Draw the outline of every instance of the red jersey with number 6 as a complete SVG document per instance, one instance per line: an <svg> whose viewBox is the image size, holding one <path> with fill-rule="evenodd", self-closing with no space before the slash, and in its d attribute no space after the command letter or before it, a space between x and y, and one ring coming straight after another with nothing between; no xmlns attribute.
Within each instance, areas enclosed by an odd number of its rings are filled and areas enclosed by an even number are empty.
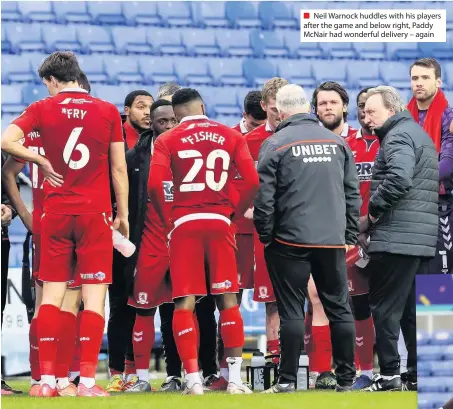
<svg viewBox="0 0 453 409"><path fill-rule="evenodd" d="M122 130L121 117L116 107L111 103L95 98L82 89L65 89L53 97L45 98L30 105L13 123L19 127L26 135L31 132L39 132L44 150L55 171L63 176L64 182L61 187L53 187L45 181L44 185L44 212L50 213L72 215L107 212L111 211L109 168L109 148L111 142L124 142Z"/></svg>
<svg viewBox="0 0 453 409"><path fill-rule="evenodd" d="M151 181L154 169L160 164L173 172L174 192L174 200L172 214L174 220L186 215L196 213L216 213L228 217L235 211L236 207L243 207L245 201L249 206L254 196L249 200L247 192L258 187L258 176L244 138L240 133L224 125L210 120L206 116L198 115L184 118L180 125L165 133L156 140L151 167ZM244 182L247 186L245 194L240 196L234 186L235 168L241 173L245 175Z"/></svg>

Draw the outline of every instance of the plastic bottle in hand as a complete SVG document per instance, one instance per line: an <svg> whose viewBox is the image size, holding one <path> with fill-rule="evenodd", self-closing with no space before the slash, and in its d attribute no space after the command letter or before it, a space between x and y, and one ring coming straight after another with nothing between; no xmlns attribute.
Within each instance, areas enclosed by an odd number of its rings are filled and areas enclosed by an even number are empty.
<svg viewBox="0 0 453 409"><path fill-rule="evenodd" d="M136 249L136 246L129 240L125 237L117 230L113 230L113 247L118 251L125 257L131 257L134 253Z"/></svg>

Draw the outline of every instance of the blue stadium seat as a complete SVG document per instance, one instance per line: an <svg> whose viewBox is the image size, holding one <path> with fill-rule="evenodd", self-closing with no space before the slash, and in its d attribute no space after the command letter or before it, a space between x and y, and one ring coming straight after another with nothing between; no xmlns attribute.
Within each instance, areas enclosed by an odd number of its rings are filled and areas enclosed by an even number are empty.
<svg viewBox="0 0 453 409"><path fill-rule="evenodd" d="M448 392L453 392L453 377L446 377L442 378L443 385L445 385Z"/></svg>
<svg viewBox="0 0 453 409"><path fill-rule="evenodd" d="M116 26L118 27L113 27L111 31L113 40L117 53L122 54L127 54L131 53L136 54L150 54L152 51L152 47L147 41L147 29L144 27L128 27Z"/></svg>
<svg viewBox="0 0 453 409"><path fill-rule="evenodd" d="M339 1L337 2L332 2L327 5L326 9L329 10L329 9L334 10L340 12L343 10L358 10L360 7L361 2L353 1Z"/></svg>
<svg viewBox="0 0 453 409"><path fill-rule="evenodd" d="M401 97L406 104L409 102L412 97L412 91L409 89L399 89L398 91Z"/></svg>
<svg viewBox="0 0 453 409"><path fill-rule="evenodd" d="M244 74L247 80L249 86L253 86L262 87L263 84L270 79L277 76L277 69L276 65L269 60L246 59L243 64Z"/></svg>
<svg viewBox="0 0 453 409"><path fill-rule="evenodd" d="M211 118L218 122L227 126L232 127L236 125L239 122L240 118L239 116L239 118L235 116L228 116L218 115L215 117L213 117Z"/></svg>
<svg viewBox="0 0 453 409"><path fill-rule="evenodd" d="M4 23L5 25L7 38L11 45L12 49L15 53L32 52L45 52L45 45L42 39L41 30L39 25L35 25L12 23Z"/></svg>
<svg viewBox="0 0 453 409"><path fill-rule="evenodd" d="M447 393L418 393L418 409L437 409L447 402L452 396Z"/></svg>
<svg viewBox="0 0 453 409"><path fill-rule="evenodd" d="M108 80L108 76L104 65L103 56L101 55L93 55L89 56L81 56L78 58L79 64L81 68L87 76L90 82L90 83L94 83L99 82L106 83Z"/></svg>
<svg viewBox="0 0 453 409"><path fill-rule="evenodd" d="M386 61L380 63L380 76L384 81L386 85L391 85L396 88L401 88L405 89L410 88L409 65L402 62L392 62Z"/></svg>
<svg viewBox="0 0 453 409"><path fill-rule="evenodd" d="M197 89L201 96L203 100L207 112L207 116L213 119L214 119L215 115L214 111L214 107L216 99L216 92L219 88L208 86L204 86L202 85L197 87Z"/></svg>
<svg viewBox="0 0 453 409"><path fill-rule="evenodd" d="M313 43L309 42L303 43L300 42L300 31L286 31L282 33L285 40L285 44L289 51L290 57L295 58L323 58L324 56L323 50L321 48L318 43Z"/></svg>
<svg viewBox="0 0 453 409"><path fill-rule="evenodd" d="M446 29L449 30L453 30L453 3L449 1L444 1L446 2L429 2L429 9L445 9L446 11Z"/></svg>
<svg viewBox="0 0 453 409"><path fill-rule="evenodd" d="M367 61L350 61L347 66L349 84L353 87L358 88L363 88L371 86L376 86L380 84L381 80L379 70L379 66L375 63L371 63Z"/></svg>
<svg viewBox="0 0 453 409"><path fill-rule="evenodd" d="M48 90L47 89L44 85L32 84L27 84L29 85L25 85L22 89L22 97L23 103L27 106L36 101L45 98L49 96Z"/></svg>
<svg viewBox="0 0 453 409"><path fill-rule="evenodd" d="M428 345L424 346L419 346L417 349L418 360L423 361L438 361L442 360L444 349L442 346Z"/></svg>
<svg viewBox="0 0 453 409"><path fill-rule="evenodd" d="M31 82L35 81L36 77L31 68L28 58L24 56L8 55L2 55L1 60L1 72L2 84L14 83L23 82Z"/></svg>
<svg viewBox="0 0 453 409"><path fill-rule="evenodd" d="M337 43L331 42L327 43L320 43L320 47L324 52L324 54L336 59L341 58L347 58L351 59L356 58L356 53L352 43L347 43L339 42Z"/></svg>
<svg viewBox="0 0 453 409"><path fill-rule="evenodd" d="M339 83L344 86L347 86L347 72L346 70L347 62L339 60L331 62L330 61L314 60L313 63L313 71L316 82L318 84L325 81L335 81Z"/></svg>
<svg viewBox="0 0 453 409"><path fill-rule="evenodd" d="M433 334L432 339L432 344L435 345L453 345L453 331L445 331L441 330L443 331L437 331Z"/></svg>
<svg viewBox="0 0 453 409"><path fill-rule="evenodd" d="M3 133L6 129L11 123L11 122L17 118L17 115L5 114L4 113L1 117L1 132Z"/></svg>
<svg viewBox="0 0 453 409"><path fill-rule="evenodd" d="M38 75L38 71L45 59L48 55L46 54L37 54L33 53L27 55L27 58L30 64L32 72L35 74L35 82L42 84L42 82Z"/></svg>
<svg viewBox="0 0 453 409"><path fill-rule="evenodd" d="M193 25L192 8L192 2L170 1L164 2L157 2L157 10L160 17L162 21L165 25L174 26L189 26Z"/></svg>
<svg viewBox="0 0 453 409"><path fill-rule="evenodd" d="M226 16L230 21L233 26L241 28L257 28L261 27L261 20L259 19L257 3L255 2L237 2L231 1L226 3Z"/></svg>
<svg viewBox="0 0 453 409"><path fill-rule="evenodd" d="M241 107L242 111L244 110L244 103L246 95L251 91L258 91L258 90L253 88L249 88L241 87L242 88L237 88L236 93L238 106ZM242 116L237 118L237 123L239 122Z"/></svg>
<svg viewBox="0 0 453 409"><path fill-rule="evenodd" d="M140 56L139 58L141 71L145 78L146 83L159 83L157 84L178 80L174 68L174 57L160 57Z"/></svg>
<svg viewBox="0 0 453 409"><path fill-rule="evenodd" d="M26 107L22 101L22 85L2 85L2 94L1 107L2 113L17 115L22 113Z"/></svg>
<svg viewBox="0 0 453 409"><path fill-rule="evenodd" d="M107 73L109 77L109 82L113 84L125 82L132 83L139 83L143 81L143 77L140 70L137 58L131 58L127 56L112 56L110 57L104 58L104 64Z"/></svg>
<svg viewBox="0 0 453 409"><path fill-rule="evenodd" d="M304 60L293 60L283 61L278 64L279 70L279 76L285 78L291 83L295 83L304 87L313 87L316 85L312 70L312 65L310 60Z"/></svg>
<svg viewBox="0 0 453 409"><path fill-rule="evenodd" d="M242 60L238 59L230 59L224 58L222 59L209 59L208 63L210 72L214 82L217 85L227 85L242 86L246 84L246 80L243 73L243 69Z"/></svg>
<svg viewBox="0 0 453 409"><path fill-rule="evenodd" d="M366 43L353 43L353 47L355 51L358 58L364 60L383 60L386 58L386 54L385 43L380 43L368 42Z"/></svg>
<svg viewBox="0 0 453 409"><path fill-rule="evenodd" d="M121 25L126 23L126 19L122 11L122 3L117 1L87 1L88 12L91 14L93 23L95 24L116 25Z"/></svg>
<svg viewBox="0 0 453 409"><path fill-rule="evenodd" d="M197 24L202 27L209 27L226 28L231 26L230 22L226 17L225 2L221 1L210 2L204 1L202 2L195 2L193 6L194 6L195 13Z"/></svg>
<svg viewBox="0 0 453 409"><path fill-rule="evenodd" d="M237 96L235 90L232 88L218 88L215 92L215 104L213 108L214 113L216 116L221 115L230 115L234 116L236 122L241 117L242 111L241 106L237 102Z"/></svg>
<svg viewBox="0 0 453 409"><path fill-rule="evenodd" d="M161 25L162 23L161 18L158 14L157 9L157 2L153 2L149 1L145 2L129 1L127 3L123 3L123 13L126 19L127 25Z"/></svg>
<svg viewBox="0 0 453 409"><path fill-rule="evenodd" d="M453 62L451 62L442 65L442 77L444 81L448 88L453 90Z"/></svg>
<svg viewBox="0 0 453 409"><path fill-rule="evenodd" d="M52 22L56 22L56 16L53 11L51 1L34 1L30 2L26 1L18 1L18 7L23 16L25 21L40 23L46 22L50 23Z"/></svg>
<svg viewBox="0 0 453 409"><path fill-rule="evenodd" d="M359 4L359 8L365 10L385 9L389 9L392 8L393 3L379 2L374 1L370 2L360 2ZM395 2L395 5L399 5L401 3L399 2Z"/></svg>
<svg viewBox="0 0 453 409"><path fill-rule="evenodd" d="M83 47L86 52L93 53L113 53L115 49L110 33L104 28L99 26L91 25L81 25L77 26L77 30L78 38Z"/></svg>
<svg viewBox="0 0 453 409"><path fill-rule="evenodd" d="M388 8L407 10L424 9L429 5L425 2L411 1L396 1L391 3L390 3Z"/></svg>
<svg viewBox="0 0 453 409"><path fill-rule="evenodd" d="M288 55L289 51L285 45L284 40L280 33L277 31L267 31L255 30L250 33L250 43L254 51L255 57L284 57Z"/></svg>
<svg viewBox="0 0 453 409"><path fill-rule="evenodd" d="M22 20L22 16L19 10L18 6L18 2L14 1L5 1L1 3L1 20L4 21L20 21Z"/></svg>
<svg viewBox="0 0 453 409"><path fill-rule="evenodd" d="M109 102L119 107L122 106L124 109L124 101L126 96L129 92L125 92L121 85L120 86L116 85L96 85L95 89L97 97L101 99Z"/></svg>
<svg viewBox="0 0 453 409"><path fill-rule="evenodd" d="M2 43L2 54L7 54L11 52L11 45L9 41L7 39L5 25L4 23L1 27Z"/></svg>
<svg viewBox="0 0 453 409"><path fill-rule="evenodd" d="M427 345L431 343L429 334L425 331L421 330L417 330L417 345Z"/></svg>
<svg viewBox="0 0 453 409"><path fill-rule="evenodd" d="M449 103L450 107L453 107L453 91L444 91L444 93ZM449 354L447 359L452 359L453 361L453 346L450 346L446 348L450 348L448 354Z"/></svg>
<svg viewBox="0 0 453 409"><path fill-rule="evenodd" d="M419 377L418 380L418 391L421 392L429 393L436 392L446 392L447 388L444 382L443 383L443 379L448 379L446 378L438 378L434 377L430 378L423 377Z"/></svg>
<svg viewBox="0 0 453 409"><path fill-rule="evenodd" d="M431 376L432 370L431 363L424 361L419 361L418 363L417 361L417 366L418 376L428 377Z"/></svg>
<svg viewBox="0 0 453 409"><path fill-rule="evenodd" d="M87 5L85 1L53 1L53 8L59 23L91 23L91 17L88 12Z"/></svg>
<svg viewBox="0 0 453 409"><path fill-rule="evenodd" d="M216 40L217 38L217 43L221 49L223 56L248 57L253 55L253 51L250 43L249 32L246 30L223 30L221 31L217 31Z"/></svg>
<svg viewBox="0 0 453 409"><path fill-rule="evenodd" d="M294 29L298 28L297 20L293 15L293 10L290 3L280 2L272 1L274 2L259 2L259 18L261 19L263 27L266 29L281 28L289 28Z"/></svg>
<svg viewBox="0 0 453 409"><path fill-rule="evenodd" d="M208 65L205 59L192 57L185 58L179 63L175 63L175 70L178 77L178 82L182 84L193 85L212 85L212 78L209 72Z"/></svg>
<svg viewBox="0 0 453 409"><path fill-rule="evenodd" d="M221 52L220 48L217 44L216 39L216 31L212 29L182 29L180 30L183 42L185 45L189 55L193 56L197 55L214 56L219 56Z"/></svg>
<svg viewBox="0 0 453 409"><path fill-rule="evenodd" d="M157 51L162 54L174 55L181 54L186 55L187 51L182 41L181 35L179 30L171 29L162 29L153 27L147 29L147 35L148 43L152 44L153 48Z"/></svg>
<svg viewBox="0 0 453 409"><path fill-rule="evenodd" d="M434 363L433 370L436 376L453 376L453 361L440 361Z"/></svg>
<svg viewBox="0 0 453 409"><path fill-rule="evenodd" d="M46 45L47 52L51 53L55 51L72 51L77 53L82 51L82 45L79 41L77 36L77 32L74 26L61 25L51 24L53 25L41 24L43 39Z"/></svg>
<svg viewBox="0 0 453 409"><path fill-rule="evenodd" d="M387 43L386 47L387 57L390 60L396 60L405 59L414 60L420 57L420 52L416 43L405 42L407 43Z"/></svg>

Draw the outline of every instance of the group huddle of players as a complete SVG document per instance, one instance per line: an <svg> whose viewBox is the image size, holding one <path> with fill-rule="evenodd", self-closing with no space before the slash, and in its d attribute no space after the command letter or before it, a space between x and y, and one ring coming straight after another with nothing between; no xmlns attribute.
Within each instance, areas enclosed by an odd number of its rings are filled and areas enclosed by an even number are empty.
<svg viewBox="0 0 453 409"><path fill-rule="evenodd" d="M168 131L154 136L151 147L151 165L148 183L149 199L130 304L138 310L134 330L135 386L136 391L151 391L149 380L149 362L155 335L154 318L157 306L174 301L173 335L185 372L183 394L203 394L206 389L227 391L232 394L252 393L241 377L242 349L244 342L243 322L239 309L241 289L254 289L254 301L266 303L266 331L268 353L279 355L279 321L275 298L264 259L264 246L259 241L253 225L253 200L259 186L256 166L261 144L274 133L280 121L276 105L276 92L289 82L282 78L271 78L260 91L251 91L245 99L243 119L233 129L207 119L201 95L194 89L184 88L174 93L171 103L154 105L167 115ZM38 71L51 96L32 104L7 129L2 137L2 149L11 155L8 161L17 175L27 161L31 164L34 209L31 221L16 188L9 186L9 193L18 213L33 233L34 263L38 307L30 328L31 396L109 396L107 391L95 384L96 367L104 328L104 306L107 287L112 281L113 228L128 236L128 185L121 117L115 106L90 95L76 58L72 53L58 52L48 57ZM313 110L321 125L346 139L355 157L363 202L361 213L366 216L372 168L380 143L364 122L365 88L357 96L357 115L362 129L355 130L346 123L350 102L346 90L337 82L325 82L317 87L312 98ZM332 350L329 325L312 279L310 279L305 344L310 359L310 386L322 389L335 389L335 377L332 372ZM356 322L356 366L361 372L352 389L362 389L370 385L373 374L374 328L367 299L368 283L357 265L348 269L349 288ZM214 294L220 314L220 334L225 348L219 359L220 375L207 389L200 377L198 363L199 329L193 312L197 297ZM116 218L112 217L110 180L116 197ZM79 368L72 368L75 347L80 349ZM78 311L83 297L84 311Z"/></svg>

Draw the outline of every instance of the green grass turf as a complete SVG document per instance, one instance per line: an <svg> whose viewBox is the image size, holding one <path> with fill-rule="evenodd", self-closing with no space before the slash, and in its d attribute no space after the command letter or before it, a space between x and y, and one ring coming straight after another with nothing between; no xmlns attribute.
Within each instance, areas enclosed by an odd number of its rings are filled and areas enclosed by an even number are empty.
<svg viewBox="0 0 453 409"><path fill-rule="evenodd" d="M135 408L169 409L178 408L215 409L242 409L246 408L273 409L291 408L300 409L417 409L417 394L413 392L374 393L358 392L340 394L333 392L308 391L310 392L284 395L270 395L256 394L244 396L232 396L221 393L208 393L203 396L182 396L176 393L172 394L157 393L147 394L124 394L112 396L108 398L57 398L53 399L31 398L27 395L5 396L1 398L1 405L3 409L40 409L44 408L73 409L112 409ZM27 393L29 386L28 382L10 381L10 385ZM153 386L158 388L162 380L152 381ZM100 385L105 385L107 381L101 381Z"/></svg>

